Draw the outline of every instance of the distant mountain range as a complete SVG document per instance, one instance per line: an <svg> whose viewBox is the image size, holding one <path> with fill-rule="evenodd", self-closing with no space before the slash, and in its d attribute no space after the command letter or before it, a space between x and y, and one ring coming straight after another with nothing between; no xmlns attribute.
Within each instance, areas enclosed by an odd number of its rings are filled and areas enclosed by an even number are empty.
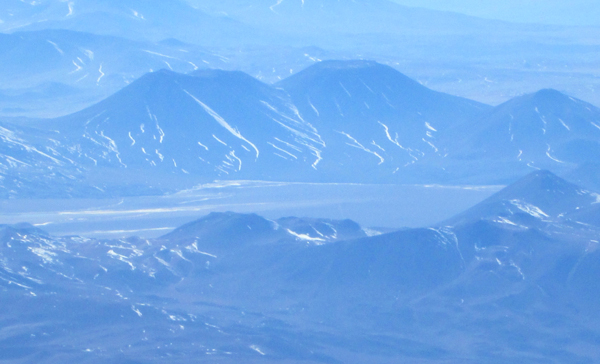
<svg viewBox="0 0 600 364"><path fill-rule="evenodd" d="M94 240L75 237L55 237L27 224L0 226L0 285L5 332L0 340L0 358L7 363L29 362L54 363L74 360L83 362L176 363L192 356L223 363L280 361L341 362L353 363L414 360L426 363L438 363L460 357L462 362L552 361L585 362L597 357L598 316L598 236L600 225L583 223L570 213L599 205L596 196L544 170L532 173L456 218L429 228L411 229L370 236L354 222L317 219L287 218L272 221L253 214L213 213L157 239Z"/></svg>
<svg viewBox="0 0 600 364"><path fill-rule="evenodd" d="M194 8L184 1L172 0L167 3L159 1L117 1L105 0L101 1L79 0L68 1L52 0L45 0L37 2L14 2L2 9L1 16L0 31L6 32L15 31L53 29L62 29L129 38L129 39L158 41L169 38L178 38L185 41L192 39L205 44L221 44L228 39L239 45L240 38L248 39L261 33L260 32L226 17L208 15Z"/></svg>
<svg viewBox="0 0 600 364"><path fill-rule="evenodd" d="M254 46L246 46L234 49L199 46L170 38L155 42L130 40L126 38L59 29L45 29L34 31L22 31L0 35L0 114L8 116L53 117L65 115L92 105L116 92L147 73L164 69L182 73L188 73L200 69L242 70L265 82L276 82L288 76L295 70L300 70L324 58L332 57L333 53L314 47L299 47L282 46L275 48L262 48L258 52Z"/></svg>
<svg viewBox="0 0 600 364"><path fill-rule="evenodd" d="M131 81L159 65L180 72L189 71L187 60L202 68L202 60L210 62L212 68L241 70L271 83L308 66L315 59L372 59L391 65L439 90L495 104L514 96L548 87L559 89L596 104L594 64L587 56L595 49L587 40L597 38L598 29L510 23L477 18L460 14L405 6L386 0L309 1L193 1L174 0L168 3L152 0L139 1L39 0L6 3L0 10L0 33L17 36L13 43L29 42L27 52L6 53L8 57L0 57L0 69L22 63L21 67L28 85L17 85L18 90L49 82L72 82L89 73L77 86L91 93L69 108L59 108L50 101L37 107L48 114L59 115L88 106L109 94L101 89L109 83L123 87L123 78ZM24 106L0 102L0 111L5 115L35 115ZM74 49L72 35L61 40L58 30L76 33L87 40ZM40 54L50 54L52 50L48 39L66 52L60 61L58 52L31 62ZM77 48L95 52L96 62L90 62ZM99 89L92 81L98 79L100 64L105 75ZM138 53L139 48L164 55ZM82 68L81 72L68 73L78 69L73 60ZM66 80L56 80L58 73ZM1 89L14 86L2 84Z"/></svg>
<svg viewBox="0 0 600 364"><path fill-rule="evenodd" d="M115 175L123 183L146 187L133 189L142 193L171 190L218 179L233 179L312 182L484 184L506 183L529 171L543 168L566 174L584 164L594 162L600 148L600 109L552 90L546 90L514 99L495 108L465 99L432 91L389 67L370 61L322 61L272 86L240 72L201 69L185 75L164 70L147 74L100 103L68 116L47 120L14 121L3 124L5 150L1 157L5 181L15 181L15 188L4 185L4 196L26 196L35 188L36 178L49 170L72 181L81 180L82 191L96 190L101 194L123 193L122 187L115 185ZM62 188L63 178L53 177L43 182L56 188L42 189L42 193L81 195L76 189Z"/></svg>
<svg viewBox="0 0 600 364"><path fill-rule="evenodd" d="M188 42L204 45L278 44L311 45L332 44L350 34L372 34L389 35L405 33L427 37L442 29L464 34L477 27L491 34L493 29L500 27L504 33L523 26L479 19L462 15L402 6L387 0L366 1L362 0L325 1L321 0L309 2L295 1L192 1L174 0L168 3L153 1L76 0L65 2L58 0L46 0L33 3L12 3L0 12L0 32L49 29L62 29L123 37L136 40L157 41L168 38L175 38ZM329 32L331 37L318 37L323 31Z"/></svg>

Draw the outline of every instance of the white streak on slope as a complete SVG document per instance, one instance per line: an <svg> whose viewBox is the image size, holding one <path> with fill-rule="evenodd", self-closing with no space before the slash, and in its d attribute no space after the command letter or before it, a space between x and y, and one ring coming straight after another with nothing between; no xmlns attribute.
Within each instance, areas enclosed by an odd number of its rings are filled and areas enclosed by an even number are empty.
<svg viewBox="0 0 600 364"><path fill-rule="evenodd" d="M280 5L283 1L284 0L277 0L277 3L269 7L270 10L276 13L276 10L275 12L274 8Z"/></svg>
<svg viewBox="0 0 600 364"><path fill-rule="evenodd" d="M552 160L558 163L562 163L564 164L566 162L561 161L554 157L550 154L551 150L551 146L548 144L547 146L548 148L546 152L547 157Z"/></svg>
<svg viewBox="0 0 600 364"><path fill-rule="evenodd" d="M286 154L287 154L295 159L297 159L297 157L291 153L283 149L278 147L272 143L270 142L267 143L276 149Z"/></svg>
<svg viewBox="0 0 600 364"><path fill-rule="evenodd" d="M310 106L316 114L318 118L320 115L320 114L318 110L312 103L308 97L307 100Z"/></svg>
<svg viewBox="0 0 600 364"><path fill-rule="evenodd" d="M192 98L201 106L203 107L205 111L215 119L220 125L226 129L233 135L241 140L245 141L247 143L252 146L256 153L256 158L260 157L259 156L259 151L257 147L252 143L248 140L242 136L240 132L229 125L222 117L209 107L203 103L187 91L183 90L186 93Z"/></svg>
<svg viewBox="0 0 600 364"><path fill-rule="evenodd" d="M292 235L298 239L313 242L317 242L317 243L322 242L326 241L325 240L321 238L313 238L306 234L300 234L293 231L289 229L286 229L288 233Z"/></svg>
<svg viewBox="0 0 600 364"><path fill-rule="evenodd" d="M47 42L54 46L55 49L62 55L64 55L64 51L63 50L59 48L57 44L49 40L47 40Z"/></svg>
<svg viewBox="0 0 600 364"><path fill-rule="evenodd" d="M75 73L81 70L83 68L79 65L73 60L72 62L76 67L77 68L69 73L70 74Z"/></svg>
<svg viewBox="0 0 600 364"><path fill-rule="evenodd" d="M571 130L569 126L560 118L558 119L565 128L569 131Z"/></svg>
<svg viewBox="0 0 600 364"><path fill-rule="evenodd" d="M179 58L174 57L166 55L151 51L147 50L143 50L143 52L144 52L154 55L171 59L179 60Z"/></svg>
<svg viewBox="0 0 600 364"><path fill-rule="evenodd" d="M238 171L241 171L242 167L242 160L238 157L235 155L235 151L232 150L229 154L229 156L230 156L239 162Z"/></svg>
<svg viewBox="0 0 600 364"><path fill-rule="evenodd" d="M214 139L218 141L220 143L226 146L228 146L225 142L221 140L213 134L214 135L212 135Z"/></svg>
<svg viewBox="0 0 600 364"><path fill-rule="evenodd" d="M380 165L384 163L385 159L375 152L370 150L371 149L366 148L354 138L348 134L344 132L337 132L349 138L354 144L346 143L348 145L355 148L360 149L366 152L374 155L380 159L380 162L377 164Z"/></svg>
<svg viewBox="0 0 600 364"><path fill-rule="evenodd" d="M430 130L433 131L437 132L437 130L431 126L428 122L425 122L426 127Z"/></svg>
<svg viewBox="0 0 600 364"><path fill-rule="evenodd" d="M510 203L518 208L522 211L534 217L541 219L545 218L544 217L548 218L551 217L544 212L538 207L518 200L511 200Z"/></svg>
<svg viewBox="0 0 600 364"><path fill-rule="evenodd" d="M353 97L352 96L350 93L340 81L339 83L340 85L345 92L349 97Z"/></svg>
<svg viewBox="0 0 600 364"><path fill-rule="evenodd" d="M97 78L97 83L99 83L102 78L103 78L105 74L102 71L103 64L101 64L99 68L99 71L100 75L98 79Z"/></svg>

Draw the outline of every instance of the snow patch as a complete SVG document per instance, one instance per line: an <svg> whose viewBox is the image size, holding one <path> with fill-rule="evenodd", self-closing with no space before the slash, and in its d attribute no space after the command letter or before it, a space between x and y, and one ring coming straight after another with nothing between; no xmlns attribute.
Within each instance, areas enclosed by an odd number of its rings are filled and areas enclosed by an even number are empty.
<svg viewBox="0 0 600 364"><path fill-rule="evenodd" d="M353 142L353 144L347 143L346 144L352 147L362 150L375 156L380 159L380 162L377 164L380 165L385 162L385 159L380 155L377 153L367 148L366 148L354 138L348 134L347 133L338 131L340 134L344 135L348 138Z"/></svg>
<svg viewBox="0 0 600 364"><path fill-rule="evenodd" d="M245 138L242 135L237 128L232 127L217 113L208 106L199 100L187 91L183 90L186 93L192 98L210 115L223 127L227 130L233 135L239 139L247 143L252 147L253 147L256 152L256 158L260 157L259 156L259 150L255 145Z"/></svg>
<svg viewBox="0 0 600 364"><path fill-rule="evenodd" d="M62 55L64 55L64 51L60 48L59 47L56 43L49 40L46 41L53 46L57 51L58 52Z"/></svg>
<svg viewBox="0 0 600 364"><path fill-rule="evenodd" d="M307 234L300 234L293 231L289 229L286 229L287 232L297 238L298 240L302 240L310 242L314 242L318 244L325 242L325 240L321 238L314 238L310 236Z"/></svg>
<svg viewBox="0 0 600 364"><path fill-rule="evenodd" d="M509 202L520 210L530 215L539 219L549 218L550 216L543 211L538 207L519 200L511 200Z"/></svg>
<svg viewBox="0 0 600 364"><path fill-rule="evenodd" d="M425 124L426 128L432 131L437 132L437 130L433 127L429 124L431 123L425 122Z"/></svg>

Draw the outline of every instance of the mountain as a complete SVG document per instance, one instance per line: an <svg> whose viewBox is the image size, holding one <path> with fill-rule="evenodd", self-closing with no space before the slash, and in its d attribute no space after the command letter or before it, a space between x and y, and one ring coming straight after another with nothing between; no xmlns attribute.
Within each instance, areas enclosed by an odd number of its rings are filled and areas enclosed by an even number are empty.
<svg viewBox="0 0 600 364"><path fill-rule="evenodd" d="M41 147L70 162L55 167L64 174L88 179L95 186L105 191L117 173L131 184L143 184L152 188L169 189L222 179L352 182L382 182L435 179L444 174L442 167L425 164L424 171L402 169L422 159L440 161L446 151L436 146L437 133L443 133L452 123L473 117L489 107L467 100L431 91L391 68L368 61L322 62L274 86L267 85L241 72L214 70L198 70L186 75L164 70L147 74L108 98L79 112L55 119L33 121L26 124L56 134L51 144ZM356 170L369 171L358 176Z"/></svg>
<svg viewBox="0 0 600 364"><path fill-rule="evenodd" d="M159 362L180 362L191 356L208 355L223 363L281 361L346 362L419 360L423 362L443 362L459 356L470 362L502 362L518 360L527 364L543 360L594 361L596 344L598 296L589 291L598 285L592 278L600 269L597 257L598 227L570 222L568 215L593 205L595 196L545 171L537 171L509 186L481 204L436 227L404 230L370 237L354 222L290 217L271 221L254 214L212 213L156 239L131 238L115 240L84 239L77 237L54 237L30 225L0 226L0 302L5 316L22 326L6 333L0 344L3 359L11 363L33 358L42 363L54 363L68 359ZM577 346L558 351L547 342L562 341L577 333ZM49 305L46 311L33 310L39 304ZM15 346L21 336L34 338Z"/></svg>
<svg viewBox="0 0 600 364"><path fill-rule="evenodd" d="M358 224L350 220L337 221L328 219L288 217L278 219L274 221L268 220L255 214L240 214L227 212L225 213L212 213L201 219L188 223L161 237L161 239L172 240L193 240L202 244L212 244L216 241L226 241L230 244L226 247L212 247L226 251L233 249L233 246L241 244L254 244L258 241L262 243L275 243L293 238L299 241L320 245L331 242L368 236ZM239 237L243 237L243 241L236 241Z"/></svg>
<svg viewBox="0 0 600 364"><path fill-rule="evenodd" d="M102 101L77 113L54 119L23 122L34 133L51 133L52 140L34 137L33 146L67 162L61 164L35 153L36 164L43 167L51 163L54 172L88 181L87 185L104 191L115 190L115 175L121 183L147 186L144 192L173 190L219 179L313 182L483 184L512 182L517 175L542 167L563 174L578 164L593 160L600 135L596 120L599 109L549 89L518 98L494 108L468 100L430 90L392 68L370 61L356 61L322 61L274 85L267 85L244 73L219 70L199 70L186 74L165 70L149 73ZM19 160L9 149L6 155Z"/></svg>
<svg viewBox="0 0 600 364"><path fill-rule="evenodd" d="M149 71L165 68L183 72L190 72L208 64L217 67L226 64L220 56L197 46L179 44L138 42L116 37L64 30L41 30L28 32L18 32L10 34L0 34L0 76L3 80L2 91L7 97L0 99L0 107L7 108L20 107L24 109L19 115L27 115L25 111L30 110L29 114L51 117L64 115L90 105L112 94ZM55 88L47 89L48 84L54 85L61 84L63 89L70 87L77 91L69 93L62 92L57 93ZM57 106L55 100L60 96L61 101ZM18 97L7 98L11 95L18 95Z"/></svg>
<svg viewBox="0 0 600 364"><path fill-rule="evenodd" d="M315 128L300 117L285 93L270 87L243 73L212 70L185 75L163 70L145 76L108 99L81 112L51 121L52 125L60 130L73 146L82 149L82 153L87 154L89 167L102 166L117 168L126 173L131 170L146 170L148 175L159 172L166 173L190 174L209 181L219 178L267 179L309 176L319 162L319 153L324 144Z"/></svg>
<svg viewBox="0 0 600 364"><path fill-rule="evenodd" d="M544 2L544 7L540 7L539 4L531 3L524 4L515 0L505 1L500 4L482 4L475 0L467 1L417 0L392 0L397 3L409 6L415 6L444 11L449 11L476 16L481 18L496 19L513 22L526 23L553 24L580 26L599 26L598 17L600 10L596 2L588 0L577 0L567 4L558 0L552 0Z"/></svg>
<svg viewBox="0 0 600 364"><path fill-rule="evenodd" d="M450 225L455 225L469 221L476 221L482 219L515 226L539 226L543 223L563 222L575 216L582 209L590 208L598 203L599 195L581 188L563 179L548 171L543 170L531 173L488 198L475 206L443 223Z"/></svg>
<svg viewBox="0 0 600 364"><path fill-rule="evenodd" d="M388 66L369 61L322 61L274 85L287 91L305 119L322 130L329 147L345 148L349 158L341 165L348 165L350 160L379 165L377 168L370 168L370 172L382 176L386 174L409 174L414 172L403 172L405 168L423 159L442 158L448 153L444 146L438 144L438 139L451 125L469 120L489 109L487 105L433 91ZM323 165L328 163L328 158L324 157Z"/></svg>
<svg viewBox="0 0 600 364"><path fill-rule="evenodd" d="M513 99L491 110L478 120L473 133L458 142L464 146L453 153L453 157L466 159L481 158L491 160L499 160L518 161L533 168L550 168L559 169L571 165L595 161L600 149L600 125L598 121L600 114L600 109L592 105L568 96L554 90L547 89Z"/></svg>
<svg viewBox="0 0 600 364"><path fill-rule="evenodd" d="M308 1L232 0L219 1L213 0L204 1L190 0L190 2L202 10L215 15L225 15L242 23L282 34L295 36L298 40L330 48L343 47L353 47L349 37L355 36L363 41L375 34L386 39L400 35L411 36L431 40L431 36L442 32L452 36L470 33L472 29L476 28L485 33L491 33L492 26L503 31L512 27L505 23L479 19L458 14L404 6L385 0L353 0L331 1L324 0Z"/></svg>
<svg viewBox="0 0 600 364"><path fill-rule="evenodd" d="M596 357L598 296L589 291L598 286L592 278L599 270L596 247L590 240L599 230L575 225L570 235L539 227L520 227L477 218L441 228L410 229L366 238L354 222L289 217L272 221L253 214L213 213L183 226L160 238L104 240L52 236L29 225L0 226L0 304L9 328L0 341L0 357L9 364L33 360L40 363L56 363L71 359L86 362L117 362L178 363L199 355L222 363L286 361L328 362L379 362L417 360L426 363L444 362L460 356L467 362L536 362L540 360L591 361ZM537 172L500 193L507 198L537 193L536 201L550 201L573 188L551 175ZM325 228L349 232L345 242L325 233ZM551 342L577 342L558 351Z"/></svg>
<svg viewBox="0 0 600 364"><path fill-rule="evenodd" d="M176 38L197 43L217 45L236 44L243 40L248 41L259 33L251 28L223 16L211 16L192 7L184 1L176 0L166 3L158 1L121 1L105 0L101 1L77 0L66 2L58 0L47 0L31 3L14 3L4 8L0 16L3 21L0 25L0 31L9 32L28 30L63 29L148 41L158 41L168 38Z"/></svg>
<svg viewBox="0 0 600 364"><path fill-rule="evenodd" d="M185 73L200 69L212 68L228 70L241 70L266 83L279 81L295 70L301 69L322 59L334 57L333 53L314 47L297 48L288 46L266 47L249 46L234 48L208 48L170 38L158 42L146 41L133 41L125 38L59 29L45 29L37 31L21 31L8 34L0 34L0 76L3 80L0 90L0 114L8 116L43 117L55 117L69 114L94 104L111 95L147 73L162 69ZM48 89L48 85L60 85L60 89ZM72 88L74 92L65 93L64 88ZM55 102L59 97L61 102Z"/></svg>
<svg viewBox="0 0 600 364"><path fill-rule="evenodd" d="M240 214L228 212L224 213L212 213L203 218L184 225L159 238L170 241L187 242L193 241L199 248L205 248L218 253L225 254L240 248L258 245L274 244L292 241L297 241L309 244L321 245L346 239L366 237L367 235L358 224L350 220L338 221L326 219L286 217L271 221L254 214ZM227 242L226 247L221 244Z"/></svg>

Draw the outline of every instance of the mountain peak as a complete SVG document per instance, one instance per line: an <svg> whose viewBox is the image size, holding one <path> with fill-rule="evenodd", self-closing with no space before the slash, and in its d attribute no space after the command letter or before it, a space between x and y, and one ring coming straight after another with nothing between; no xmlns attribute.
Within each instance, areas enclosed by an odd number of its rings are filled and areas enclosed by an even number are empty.
<svg viewBox="0 0 600 364"><path fill-rule="evenodd" d="M532 217L537 220L550 221L577 210L584 206L589 206L597 201L596 196L580 187L565 180L546 170L540 170L529 174L503 189L472 208L445 222L445 224L453 224L482 219L493 219L515 225L519 223L527 224L532 221ZM514 215L527 216L524 220Z"/></svg>
<svg viewBox="0 0 600 364"><path fill-rule="evenodd" d="M538 91L533 94L535 97L542 98L555 98L559 97L561 98L566 97L566 95L557 90L549 88L545 88L547 89L542 89Z"/></svg>
<svg viewBox="0 0 600 364"><path fill-rule="evenodd" d="M391 67L371 60L325 60L317 63L277 83L285 89L292 89L305 84L318 81L324 83L346 81L357 78L364 78L364 81L369 80L392 80L396 83L401 83L404 87L409 86L420 88L424 88L417 81L413 80Z"/></svg>
<svg viewBox="0 0 600 364"><path fill-rule="evenodd" d="M510 185L495 195L495 199L511 200L520 199L538 203L543 201L545 206L545 204L552 205L552 201L558 203L562 200L571 199L575 199L579 200L579 197L584 196L586 192L578 186L567 181L547 170L539 170L529 174Z"/></svg>
<svg viewBox="0 0 600 364"><path fill-rule="evenodd" d="M564 192L569 189L574 190L578 190L580 189L576 186L559 177L550 171L546 170L538 170L531 173L520 179L505 190L506 192L514 190L519 190L526 189L530 190L534 189L542 189L548 191L559 191Z"/></svg>
<svg viewBox="0 0 600 364"><path fill-rule="evenodd" d="M553 89L542 89L525 97L537 106L547 108L551 110L555 107L559 105L567 105L572 104L576 102L576 100L571 98L567 95L557 90Z"/></svg>

